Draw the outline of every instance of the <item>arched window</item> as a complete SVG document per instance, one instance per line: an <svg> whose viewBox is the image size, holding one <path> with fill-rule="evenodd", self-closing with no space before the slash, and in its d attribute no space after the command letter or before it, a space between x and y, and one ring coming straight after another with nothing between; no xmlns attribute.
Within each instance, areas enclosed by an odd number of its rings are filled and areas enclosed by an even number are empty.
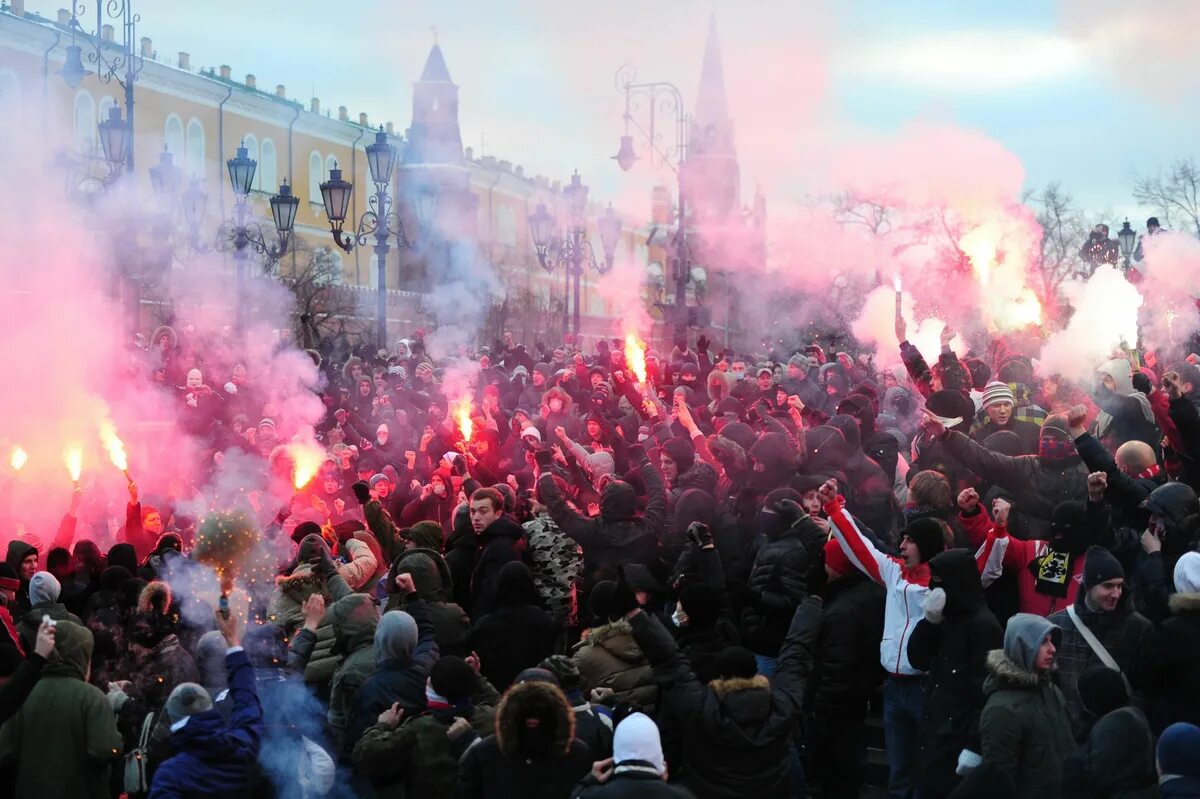
<svg viewBox="0 0 1200 799"><path fill-rule="evenodd" d="M92 96L89 92L82 90L77 93L74 102L74 133L76 146L81 152L89 154L95 151L98 133L97 128L96 104Z"/></svg>
<svg viewBox="0 0 1200 799"><path fill-rule="evenodd" d="M181 120L176 114L170 114L165 121L164 140L167 151L173 155L175 164L181 166L185 150L184 128Z"/></svg>
<svg viewBox="0 0 1200 799"><path fill-rule="evenodd" d="M502 204L497 208L496 233L498 243L509 246L515 246L517 242L517 225L515 212L511 206Z"/></svg>
<svg viewBox="0 0 1200 799"><path fill-rule="evenodd" d="M276 152L275 146L272 140L268 138L262 141L261 148L260 161L256 179L256 186L259 190L271 193L275 192L278 186Z"/></svg>
<svg viewBox="0 0 1200 799"><path fill-rule="evenodd" d="M110 95L106 95L100 99L98 106L97 121L99 122L108 118L110 109L116 106L116 99Z"/></svg>
<svg viewBox="0 0 1200 799"><path fill-rule="evenodd" d="M17 78L17 73L10 70L0 70L0 112L9 115L15 116L20 113L20 82Z"/></svg>
<svg viewBox="0 0 1200 799"><path fill-rule="evenodd" d="M322 170L323 161L319 153L314 151L310 154L309 163L309 202L318 204L322 203L320 188L320 183L325 180Z"/></svg>
<svg viewBox="0 0 1200 799"><path fill-rule="evenodd" d="M259 148L258 141L255 135L251 134L246 134L241 141L241 146L245 147L249 158L259 163L252 180L251 185L252 190L257 189L261 167L261 163L259 157Z"/></svg>
<svg viewBox="0 0 1200 799"><path fill-rule="evenodd" d="M205 132L202 124L198 119L192 118L187 124L186 151L186 168L193 176L203 179L205 175L206 149Z"/></svg>

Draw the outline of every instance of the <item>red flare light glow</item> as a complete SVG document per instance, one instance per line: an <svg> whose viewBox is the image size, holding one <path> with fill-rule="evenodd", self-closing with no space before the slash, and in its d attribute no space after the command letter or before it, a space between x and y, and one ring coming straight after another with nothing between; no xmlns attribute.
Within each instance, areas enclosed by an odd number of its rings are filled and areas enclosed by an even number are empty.
<svg viewBox="0 0 1200 799"><path fill-rule="evenodd" d="M117 434L114 423L105 419L99 426L99 438L112 463L124 473L125 477L129 480L128 467L128 460L124 444Z"/></svg>
<svg viewBox="0 0 1200 799"><path fill-rule="evenodd" d="M645 346L633 332L625 334L625 360L638 383L645 384L647 377L645 351Z"/></svg>
<svg viewBox="0 0 1200 799"><path fill-rule="evenodd" d="M64 459L72 480L77 485L81 476L83 455L81 448L73 447L67 449L64 454Z"/></svg>
<svg viewBox="0 0 1200 799"><path fill-rule="evenodd" d="M297 443L289 446L288 450L293 463L293 486L298 490L303 488L310 483L319 471L325 456L323 451L314 445Z"/></svg>
<svg viewBox="0 0 1200 799"><path fill-rule="evenodd" d="M10 460L10 464L14 471L20 471L28 459L28 454L22 447L16 445L11 449Z"/></svg>
<svg viewBox="0 0 1200 799"><path fill-rule="evenodd" d="M473 423L471 415L471 401L469 397L464 397L455 404L454 416L460 432L464 440L468 442L471 440L473 432Z"/></svg>

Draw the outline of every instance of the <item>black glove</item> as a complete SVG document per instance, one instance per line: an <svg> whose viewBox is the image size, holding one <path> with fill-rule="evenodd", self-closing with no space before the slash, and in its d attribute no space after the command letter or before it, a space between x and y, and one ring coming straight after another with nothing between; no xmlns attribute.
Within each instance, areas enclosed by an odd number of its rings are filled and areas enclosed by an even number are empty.
<svg viewBox="0 0 1200 799"><path fill-rule="evenodd" d="M689 524L687 531L688 539L701 548L712 545L713 541L712 534L709 526L701 522L696 521Z"/></svg>
<svg viewBox="0 0 1200 799"><path fill-rule="evenodd" d="M783 499L775 503L775 511L787 522L789 526L807 515L801 506L793 500L789 499Z"/></svg>
<svg viewBox="0 0 1200 799"><path fill-rule="evenodd" d="M336 566L328 546L320 535L313 534L305 537L301 542L298 555L300 562L308 562L317 574L327 577L335 572Z"/></svg>
<svg viewBox="0 0 1200 799"><path fill-rule="evenodd" d="M371 499L369 486L366 482L358 481L352 485L352 489L357 500L363 505L367 504Z"/></svg>

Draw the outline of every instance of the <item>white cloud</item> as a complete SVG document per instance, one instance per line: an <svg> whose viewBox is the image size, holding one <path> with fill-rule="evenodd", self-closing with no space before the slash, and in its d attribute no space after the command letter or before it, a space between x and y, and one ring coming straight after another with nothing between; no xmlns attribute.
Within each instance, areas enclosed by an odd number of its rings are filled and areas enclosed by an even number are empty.
<svg viewBox="0 0 1200 799"><path fill-rule="evenodd" d="M1077 44L1060 35L1027 31L962 31L933 33L897 41L877 40L857 43L835 55L834 74L855 79L905 84L920 88L954 92L998 91L1057 81L1074 75L1084 68L1085 55Z"/></svg>

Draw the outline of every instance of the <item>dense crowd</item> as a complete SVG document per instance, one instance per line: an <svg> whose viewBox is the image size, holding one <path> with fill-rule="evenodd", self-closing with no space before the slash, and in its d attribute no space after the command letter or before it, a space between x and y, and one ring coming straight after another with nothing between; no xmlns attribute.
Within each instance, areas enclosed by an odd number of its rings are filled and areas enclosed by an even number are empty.
<svg viewBox="0 0 1200 799"><path fill-rule="evenodd" d="M899 367L879 370L871 357L807 346L792 351L720 352L703 336L643 361L620 340L527 349L510 338L446 362L429 358L420 332L388 349L365 351L336 336L307 352L319 369L324 414L315 429L326 460L281 509L256 496L241 509L257 537L284 552L253 587L248 574L221 574L221 599L207 606L188 588L204 574L205 519L192 518L180 496L203 495L222 462L249 463L265 474L279 468L287 411L232 352L187 330L157 329L131 365L177 406L178 425L205 453L189 484L151 506L133 481L114 544L79 522L79 491L47 547L32 533L13 537L0 570L0 780L18 797L651 797L858 797L866 771L868 715L882 713L890 797L1200 797L1200 368L1182 353L1116 353L1084 384L1047 374L1003 336L960 358L947 344L930 366L897 325Z"/></svg>

